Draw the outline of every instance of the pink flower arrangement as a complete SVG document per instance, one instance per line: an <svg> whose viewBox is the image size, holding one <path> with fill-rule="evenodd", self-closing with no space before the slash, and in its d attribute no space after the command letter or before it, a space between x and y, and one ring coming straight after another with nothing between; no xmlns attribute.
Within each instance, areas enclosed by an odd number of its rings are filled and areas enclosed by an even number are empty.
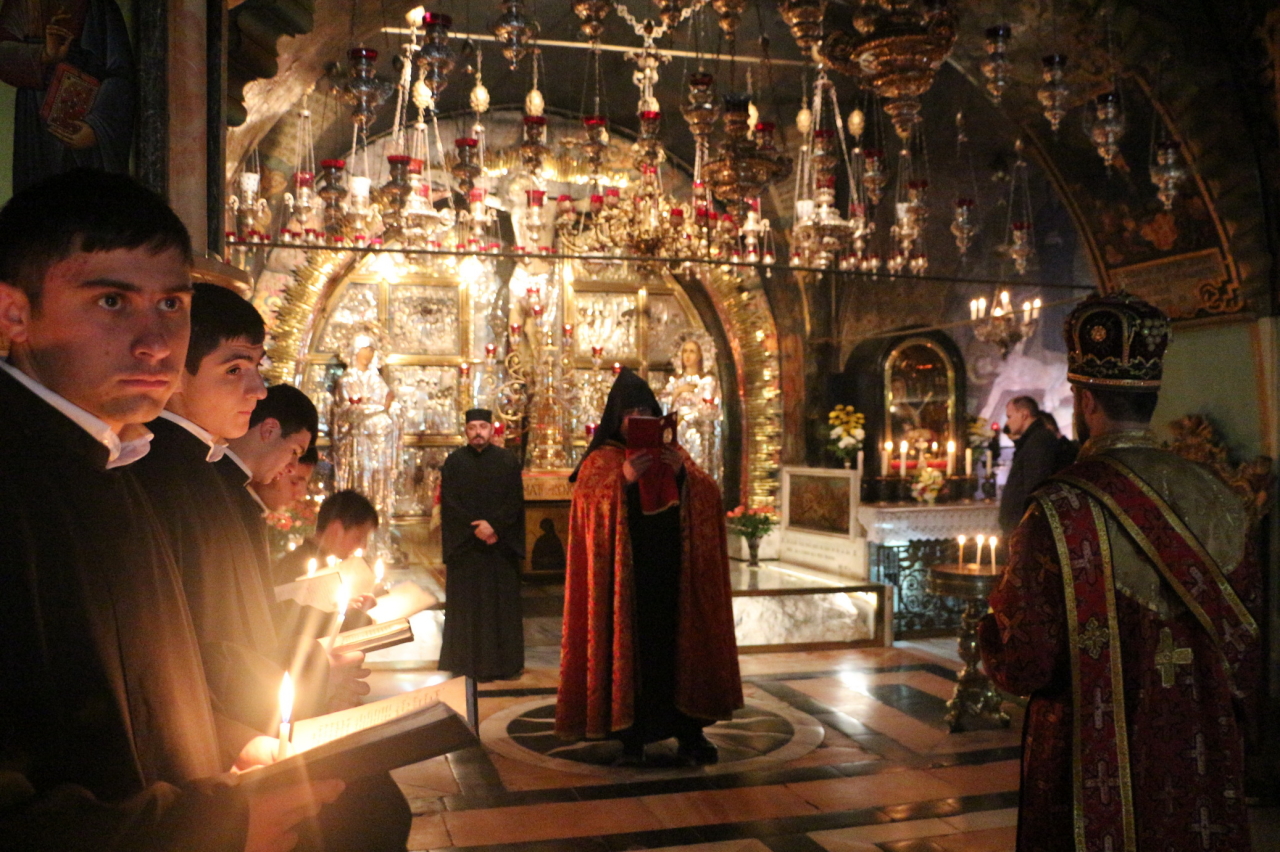
<svg viewBox="0 0 1280 852"><path fill-rule="evenodd" d="M769 533L779 522L777 515L772 508L749 508L740 505L726 514L726 522L729 529L733 532L748 539L760 539Z"/></svg>

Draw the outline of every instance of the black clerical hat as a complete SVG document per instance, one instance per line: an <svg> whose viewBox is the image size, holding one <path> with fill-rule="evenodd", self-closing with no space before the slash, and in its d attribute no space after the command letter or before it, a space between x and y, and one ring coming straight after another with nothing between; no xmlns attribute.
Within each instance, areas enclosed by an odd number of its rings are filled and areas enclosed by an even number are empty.
<svg viewBox="0 0 1280 852"><path fill-rule="evenodd" d="M467 411L465 415L465 422L480 421L492 423L492 413L489 409L475 408Z"/></svg>

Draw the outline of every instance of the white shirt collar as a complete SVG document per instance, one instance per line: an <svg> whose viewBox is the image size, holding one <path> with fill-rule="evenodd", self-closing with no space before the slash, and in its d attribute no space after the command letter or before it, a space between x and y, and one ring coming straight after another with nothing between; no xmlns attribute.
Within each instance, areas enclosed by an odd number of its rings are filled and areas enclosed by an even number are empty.
<svg viewBox="0 0 1280 852"><path fill-rule="evenodd" d="M180 426L199 439L209 448L206 457L206 461L211 463L219 461L228 450L226 443L219 443L209 431L184 417L167 409L161 412L161 417Z"/></svg>
<svg viewBox="0 0 1280 852"><path fill-rule="evenodd" d="M263 515L267 514L270 510L262 500L253 487L253 476L252 472L243 460L236 455L232 449L228 448L225 451L225 456L235 462L245 474L249 478L244 487L254 501L262 510Z"/></svg>
<svg viewBox="0 0 1280 852"><path fill-rule="evenodd" d="M122 441L119 435L105 422L51 390L6 361L0 361L0 367L36 395L86 431L89 435L108 449L107 469L122 467L141 459L148 453L153 434L140 424L129 424L125 427L133 437Z"/></svg>

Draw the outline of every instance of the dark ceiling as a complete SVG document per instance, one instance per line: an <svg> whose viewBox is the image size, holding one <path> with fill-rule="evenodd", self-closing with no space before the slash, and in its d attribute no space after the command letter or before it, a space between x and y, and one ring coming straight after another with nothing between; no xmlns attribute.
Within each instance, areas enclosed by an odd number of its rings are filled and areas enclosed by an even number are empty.
<svg viewBox="0 0 1280 852"><path fill-rule="evenodd" d="M1254 301L1268 302L1275 223L1272 194L1263 191L1276 169L1275 101L1268 38L1264 23L1273 4L1247 0L1091 1L995 0L962 4L956 49L933 90L922 98L937 194L946 197L967 179L967 168L956 172L954 114L962 108L968 117L979 178L988 187L1020 135L1042 170L1038 204L1053 228L1082 229L1098 266L1108 264L1091 205L1131 211L1137 230L1158 210L1146 173L1151 125L1157 115L1183 143L1209 215L1207 228L1220 232L1223 250L1237 265ZM359 43L380 50L379 71L390 80L399 37L382 33L385 26L403 26L408 0L316 0L309 10L307 0L247 0L232 12L258 54L271 42L283 8L289 25L275 31L278 71L245 88L245 122L229 131L228 176L255 145L290 156L289 115L313 85L319 156L338 156L350 147L349 109L325 95L329 75L341 69L347 49ZM808 71L792 63L801 56L773 1L748 3L731 51L709 7L658 46L703 52L722 92L745 89L749 71L763 116L776 119L785 136L794 119ZM495 109L520 106L531 81L529 59L513 72L493 44L455 42L462 58L439 105L445 115L465 112L477 45L483 50L483 73ZM549 111L571 116L594 112L586 51L546 46L542 87ZM1104 170L1085 137L1082 123L1088 98L1119 84L1131 116L1120 169ZM630 79L634 66L619 52L601 55L602 109L616 132L635 131L637 90ZM1036 100L1041 56L1054 50L1068 54L1074 106L1057 135L1050 133ZM671 154L686 162L692 158L692 139L676 109L696 60L676 59L663 66L657 94L664 109L664 137ZM995 106L979 88L984 29L999 22L1011 24L1014 78L1001 106ZM579 41L578 21L568 0L544 0L526 5L546 39ZM500 12L500 3L445 0L429 8L452 15L456 32L484 32ZM639 46L641 40L615 12L605 20L605 43ZM835 74L845 112L861 98L852 80ZM850 6L831 1L827 26L847 29ZM631 11L639 17L657 14L652 0L632 0ZM373 132L389 127L391 108L388 104ZM769 66L730 59L769 55ZM993 211L1003 190L991 188Z"/></svg>

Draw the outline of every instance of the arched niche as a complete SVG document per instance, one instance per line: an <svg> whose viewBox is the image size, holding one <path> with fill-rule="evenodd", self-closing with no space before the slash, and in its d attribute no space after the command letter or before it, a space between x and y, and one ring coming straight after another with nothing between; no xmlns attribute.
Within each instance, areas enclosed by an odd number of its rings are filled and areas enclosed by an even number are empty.
<svg viewBox="0 0 1280 852"><path fill-rule="evenodd" d="M895 451L899 442L905 439L914 441L912 430L928 429L943 449L949 439L964 447L967 427L966 402L966 371L963 357L954 340L942 331L901 329L899 333L864 340L853 350L835 384L835 401L852 405L866 416L865 464L867 476L885 475L879 468L880 449L886 440L893 440Z"/></svg>

